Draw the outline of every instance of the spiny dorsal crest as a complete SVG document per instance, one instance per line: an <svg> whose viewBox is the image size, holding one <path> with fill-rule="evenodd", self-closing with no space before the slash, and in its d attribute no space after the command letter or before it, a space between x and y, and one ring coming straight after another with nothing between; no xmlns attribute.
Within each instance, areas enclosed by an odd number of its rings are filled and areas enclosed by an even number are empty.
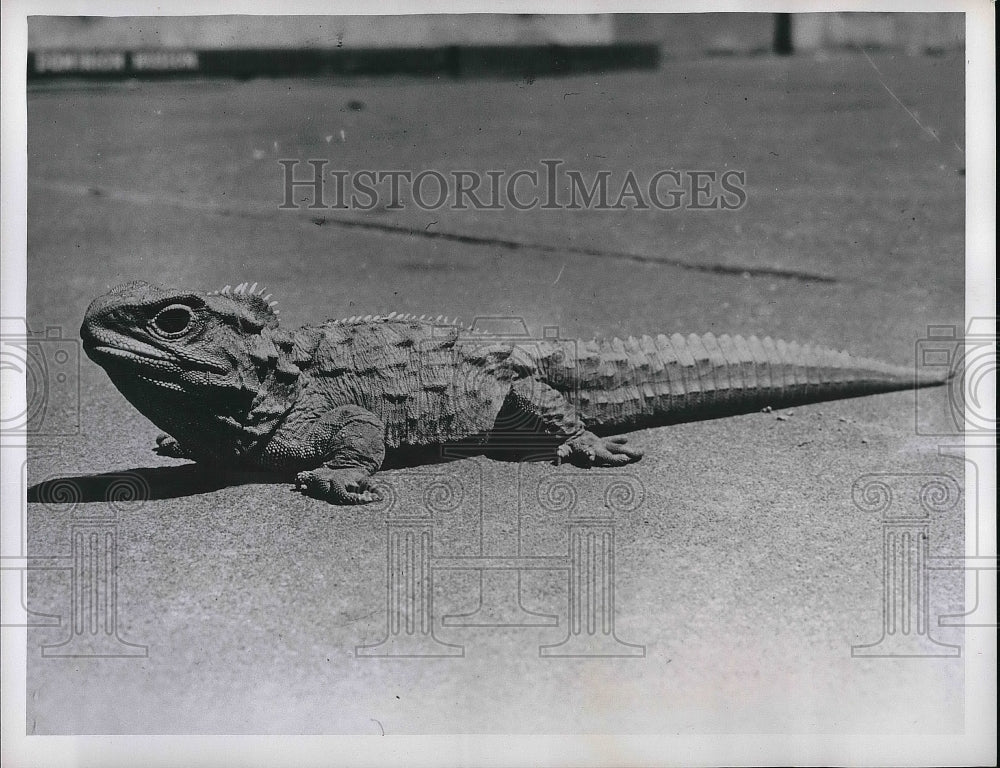
<svg viewBox="0 0 1000 768"><path fill-rule="evenodd" d="M226 312L225 305L231 310L226 314L234 314L260 327L277 328L280 311L277 308L277 301L272 300L271 296L262 286L258 291L258 283L243 282L234 287L228 284L219 290L207 292L206 296L216 311Z"/></svg>
<svg viewBox="0 0 1000 768"><path fill-rule="evenodd" d="M418 316L414 314L392 312L386 315L355 315L331 321L336 325L341 325L372 322L422 322L439 326L457 327L462 330L477 333L483 332L463 324L458 317L451 318L441 315L436 316L425 314Z"/></svg>

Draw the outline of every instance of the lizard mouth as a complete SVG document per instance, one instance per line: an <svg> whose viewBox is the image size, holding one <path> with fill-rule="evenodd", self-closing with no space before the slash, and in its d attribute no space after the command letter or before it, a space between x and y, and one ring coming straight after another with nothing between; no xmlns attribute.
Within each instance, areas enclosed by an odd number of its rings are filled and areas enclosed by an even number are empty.
<svg viewBox="0 0 1000 768"><path fill-rule="evenodd" d="M119 368L128 368L132 367L148 369L154 369L162 374L174 367L173 363L166 358L132 350L124 350L113 346L91 343L84 343L84 350L88 356L103 365L111 364Z"/></svg>
<svg viewBox="0 0 1000 768"><path fill-rule="evenodd" d="M180 369L179 365L168 357L155 355L142 351L126 350L113 346L84 341L84 349L87 355L102 365L111 364L119 368L133 368L137 367L155 371L159 376ZM184 370L200 369L211 373L224 374L228 371L222 366L203 361L187 361Z"/></svg>
<svg viewBox="0 0 1000 768"><path fill-rule="evenodd" d="M138 379L149 385L176 392L185 393L186 389L181 384L155 378L148 377L141 374L134 374Z"/></svg>

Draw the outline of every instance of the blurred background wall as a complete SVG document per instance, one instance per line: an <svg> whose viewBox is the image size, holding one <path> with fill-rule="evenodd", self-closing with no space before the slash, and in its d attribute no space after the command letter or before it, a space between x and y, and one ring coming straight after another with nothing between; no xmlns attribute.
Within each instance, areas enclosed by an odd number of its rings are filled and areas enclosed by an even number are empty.
<svg viewBox="0 0 1000 768"><path fill-rule="evenodd" d="M964 47L965 16L960 13L831 13L827 14L796 14L793 20L793 44L796 50L805 51L861 45L869 48L900 49L912 54L959 49Z"/></svg>
<svg viewBox="0 0 1000 768"><path fill-rule="evenodd" d="M726 54L759 53L774 50L778 17L783 15L788 19L791 51L814 52L862 45L870 49L901 50L910 53L934 52L962 48L964 44L964 13L813 13L807 14L713 13L709 14L618 14L613 16L616 40L658 42L665 57L685 57L703 53Z"/></svg>
<svg viewBox="0 0 1000 768"><path fill-rule="evenodd" d="M614 23L611 14L571 15L452 14L448 15L374 16L272 16L130 17L34 17L29 24L29 50L69 48L78 49L190 48L206 50L233 48L357 48L428 47L463 45L600 44L614 42Z"/></svg>
<svg viewBox="0 0 1000 768"><path fill-rule="evenodd" d="M379 16L275 16L127 17L32 17L29 24L29 50L76 49L100 50L186 48L200 50L248 48L369 48L510 45L592 45L622 43L657 43L666 57L682 57L704 53L733 54L764 52L774 49L776 14L619 14L551 15L514 14ZM960 13L827 13L791 15L790 31L792 50L806 52L864 45L869 48L898 49L912 54L960 48L964 45L964 15Z"/></svg>

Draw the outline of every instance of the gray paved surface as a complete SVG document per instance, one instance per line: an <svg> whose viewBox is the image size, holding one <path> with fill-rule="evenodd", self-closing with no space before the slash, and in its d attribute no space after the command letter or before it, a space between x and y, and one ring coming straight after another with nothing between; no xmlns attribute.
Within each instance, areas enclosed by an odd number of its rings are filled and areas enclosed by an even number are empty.
<svg viewBox="0 0 1000 768"><path fill-rule="evenodd" d="M524 317L534 333L551 324L568 336L666 331L737 331L819 342L908 365L928 323L960 323L963 315L963 61L950 58L876 58L883 79L920 125L894 101L864 57L723 59L667 64L660 72L519 82L321 81L184 82L107 87L58 87L29 93L29 319L33 326L60 325L74 338L89 299L126 278L211 289L247 279L267 284L281 302L283 323L386 310ZM28 481L140 470L154 498L122 508L118 521L120 635L150 651L144 659L44 659L36 648L67 636L66 626L29 633L28 728L33 733L723 732L956 732L964 715L961 659L851 659L850 645L877 640L881 624L882 534L878 517L851 504L853 481L871 472L962 474L961 462L938 457L936 439L915 435L915 395L904 393L797 408L787 421L765 413L635 433L647 457L626 472L643 490L642 504L616 515L616 630L621 639L646 646L644 659L539 659L538 645L558 643L566 633L566 576L558 571L526 573L520 586L523 606L560 617L557 628L435 628L440 640L466 646L459 659L361 659L353 650L385 635L385 509L330 507L254 477L195 483L190 470L149 453L157 430L126 403L99 368L83 359L80 382L81 434L34 450ZM546 250L436 240L341 226L357 213L282 211L279 157L325 157L344 168L517 169L554 156L581 170L740 169L747 173L748 205L737 212L375 211L363 220L544 245ZM384 473L402 509L419 509L431 476L452 475L467 493L436 518L434 554L455 556L487 551L539 556L566 553L566 515L542 508L535 490L559 478L577 483L580 513L601 513L606 472L576 480L570 469L474 460ZM64 505L32 503L27 514L32 555L69 555L73 512ZM662 264L571 252L574 246L691 262L825 274L834 282L699 272ZM475 576L457 570L437 575L436 617L472 611L478 602ZM69 615L68 571L32 575L31 608ZM962 515L954 510L930 520L931 554L962 553ZM961 578L936 572L931 592L932 614L962 611ZM918 418L925 427L945 427L947 392L930 392ZM92 480L75 515L103 510ZM960 632L941 627L939 640L960 644Z"/></svg>

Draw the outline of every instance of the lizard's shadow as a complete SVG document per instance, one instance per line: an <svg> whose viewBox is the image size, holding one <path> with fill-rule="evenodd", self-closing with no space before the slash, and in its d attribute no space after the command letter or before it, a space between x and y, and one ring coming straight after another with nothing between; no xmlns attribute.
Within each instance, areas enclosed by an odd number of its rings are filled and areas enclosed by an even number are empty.
<svg viewBox="0 0 1000 768"><path fill-rule="evenodd" d="M231 486L280 479L270 473L234 471L188 463L175 466L139 467L87 475L53 477L31 485L27 488L27 501L56 504L129 501L176 498L210 492Z"/></svg>
<svg viewBox="0 0 1000 768"><path fill-rule="evenodd" d="M52 477L30 485L27 490L27 502L61 504L172 499L213 492L228 487L256 483L293 484L294 473L224 468L193 463L172 466L140 467L86 475ZM552 456L543 449L493 449L482 446L456 444L423 449L398 450L389 453L381 469L388 470L451 462L479 455L502 461L535 461Z"/></svg>

